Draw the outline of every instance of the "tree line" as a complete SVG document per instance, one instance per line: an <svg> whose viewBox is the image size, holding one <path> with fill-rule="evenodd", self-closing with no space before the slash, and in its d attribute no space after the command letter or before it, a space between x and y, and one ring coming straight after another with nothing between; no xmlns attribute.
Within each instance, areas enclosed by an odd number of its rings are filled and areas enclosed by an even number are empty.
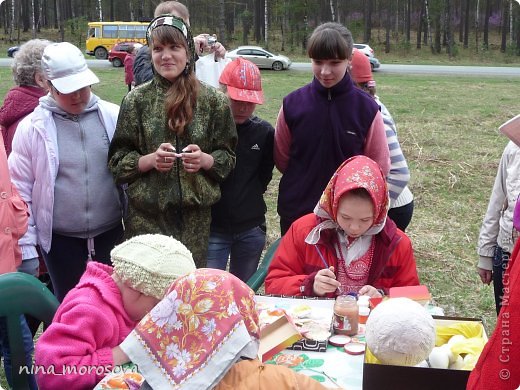
<svg viewBox="0 0 520 390"><path fill-rule="evenodd" d="M275 47L282 51L304 50L307 38L315 26L327 21L335 21L345 25L352 31L356 41L368 43L375 41L384 45L385 52L390 52L394 47L428 49L435 53L445 53L455 57L458 47L488 50L492 44L490 36L499 37L497 44L502 52L520 55L520 5L514 0L188 0L182 1L190 9L190 20L195 32L216 32L221 42L230 47L253 42L268 47ZM142 21L151 19L158 0L4 0L0 5L0 27L9 41L15 42L22 32L31 32L35 38L42 29L56 29L64 41L65 34L85 34L87 21Z"/></svg>

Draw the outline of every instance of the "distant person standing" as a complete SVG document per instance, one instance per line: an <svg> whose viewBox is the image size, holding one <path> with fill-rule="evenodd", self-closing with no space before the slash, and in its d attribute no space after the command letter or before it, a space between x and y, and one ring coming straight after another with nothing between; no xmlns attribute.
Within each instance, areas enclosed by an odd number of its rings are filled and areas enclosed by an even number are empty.
<svg viewBox="0 0 520 390"><path fill-rule="evenodd" d="M285 97L276 122L274 158L276 166L282 174L279 187L278 208L282 236L287 231L292 223L300 217L312 212L329 180L338 167L348 158L358 155L365 155L378 163L386 177L390 168L390 158L383 119L377 104L372 98L355 86L347 70L352 56L353 44L352 33L340 23L324 23L316 28L309 39L307 47L308 56L311 60L314 77L312 82Z"/></svg>
<svg viewBox="0 0 520 390"><path fill-rule="evenodd" d="M221 185L221 198L212 208L212 217L208 251L208 268L215 268L225 270L229 259L230 261L229 271L243 281L247 281L256 270L266 241L266 223L265 214L267 209L263 196L271 179L274 166L273 154L274 128L267 122L254 115L255 106L264 102L260 72L257 66L248 60L237 58L226 66L219 80L227 95L236 126L238 137L238 143L236 149L236 165L234 169Z"/></svg>
<svg viewBox="0 0 520 390"><path fill-rule="evenodd" d="M14 81L17 85L9 90L0 109L0 128L1 128L7 155L9 157L12 146L12 142L18 123L38 106L39 98L47 94L48 86L41 70L41 59L44 48L52 43L48 40L34 39L21 45L14 58L11 67Z"/></svg>
<svg viewBox="0 0 520 390"><path fill-rule="evenodd" d="M128 91L130 91L134 85L134 81L133 68L135 58L137 51L143 46L140 44L134 44L130 46L128 53L124 59L125 81L128 87Z"/></svg>

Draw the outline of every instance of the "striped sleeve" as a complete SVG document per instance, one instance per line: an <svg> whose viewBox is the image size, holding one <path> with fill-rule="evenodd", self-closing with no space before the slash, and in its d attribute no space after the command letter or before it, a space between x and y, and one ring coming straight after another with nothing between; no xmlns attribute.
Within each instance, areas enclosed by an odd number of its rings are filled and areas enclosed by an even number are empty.
<svg viewBox="0 0 520 390"><path fill-rule="evenodd" d="M410 174L407 163L398 140L396 126L394 121L388 110L380 100L376 98L376 101L380 107L380 110L383 117L388 146L390 153L390 170L387 177L387 181L391 203L395 202L403 190L407 185L410 179Z"/></svg>

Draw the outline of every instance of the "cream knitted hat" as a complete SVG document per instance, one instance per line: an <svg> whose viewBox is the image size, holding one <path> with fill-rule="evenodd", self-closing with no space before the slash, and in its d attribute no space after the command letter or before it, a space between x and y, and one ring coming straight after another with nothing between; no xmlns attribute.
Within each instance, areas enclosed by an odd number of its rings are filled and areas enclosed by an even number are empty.
<svg viewBox="0 0 520 390"><path fill-rule="evenodd" d="M146 295L162 299L173 281L179 277L194 271L196 267L191 253L182 243L171 237L158 234L147 234L133 237L117 246L111 252L111 258L115 274L124 282L134 289Z"/></svg>

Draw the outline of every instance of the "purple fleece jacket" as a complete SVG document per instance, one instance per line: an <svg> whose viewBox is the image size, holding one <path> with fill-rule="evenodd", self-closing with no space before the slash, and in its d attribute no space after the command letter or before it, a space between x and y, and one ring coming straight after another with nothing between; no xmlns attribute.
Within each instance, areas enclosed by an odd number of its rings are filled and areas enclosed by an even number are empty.
<svg viewBox="0 0 520 390"><path fill-rule="evenodd" d="M76 287L67 294L58 309L51 325L39 338L35 350L35 363L38 370L37 375L37 380L40 390L51 389L92 389L110 370L113 364L112 349L121 343L131 331L137 323L129 317L124 309L120 290L111 277L113 271L112 267L96 262L90 262ZM78 370L78 374L68 373L60 375L65 367L70 370ZM90 374L80 375L81 370L90 371Z"/></svg>

